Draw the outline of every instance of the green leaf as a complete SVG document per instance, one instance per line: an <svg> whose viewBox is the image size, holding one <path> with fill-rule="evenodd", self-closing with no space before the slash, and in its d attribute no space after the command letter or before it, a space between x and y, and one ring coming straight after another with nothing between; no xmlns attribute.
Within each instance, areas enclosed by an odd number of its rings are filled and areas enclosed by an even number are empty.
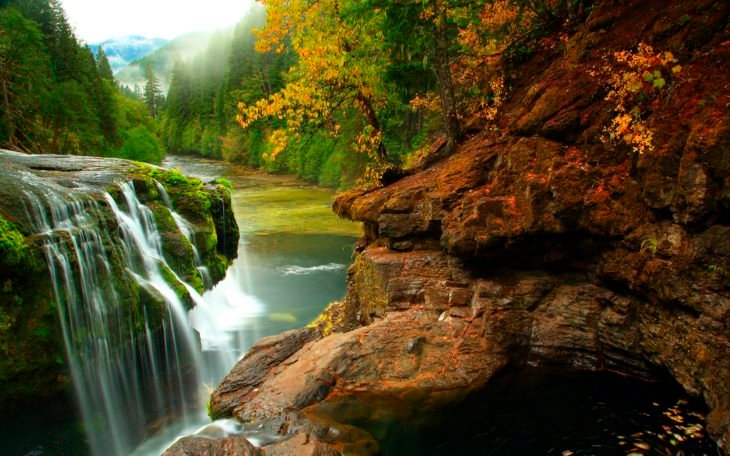
<svg viewBox="0 0 730 456"><path fill-rule="evenodd" d="M656 89L661 89L665 86L666 82L665 81L663 78L659 78L655 80L654 79L653 86Z"/></svg>

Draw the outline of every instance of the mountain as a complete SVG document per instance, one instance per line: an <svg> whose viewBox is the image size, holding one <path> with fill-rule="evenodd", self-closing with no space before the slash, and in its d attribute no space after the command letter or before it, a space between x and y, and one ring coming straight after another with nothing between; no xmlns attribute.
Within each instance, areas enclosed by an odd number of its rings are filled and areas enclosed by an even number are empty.
<svg viewBox="0 0 730 456"><path fill-rule="evenodd" d="M153 70L158 78L165 93L169 86L169 78L176 59L188 60L204 51L212 39L224 38L232 35L232 30L212 32L191 32L175 38L147 55L142 56L114 74L116 78L121 84L133 88L135 84L142 88L144 84L144 71L148 63L152 65Z"/></svg>
<svg viewBox="0 0 730 456"><path fill-rule="evenodd" d="M112 69L115 73L122 69L131 63L153 52L169 41L161 38L149 38L137 35L124 36L126 37L109 39L99 43L89 45L95 54L99 46L102 46L106 54Z"/></svg>

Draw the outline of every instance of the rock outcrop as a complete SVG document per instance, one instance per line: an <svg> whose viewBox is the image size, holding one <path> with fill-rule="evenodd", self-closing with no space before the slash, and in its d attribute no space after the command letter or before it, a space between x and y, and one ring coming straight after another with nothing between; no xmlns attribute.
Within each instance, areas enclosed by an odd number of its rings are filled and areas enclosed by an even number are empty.
<svg viewBox="0 0 730 456"><path fill-rule="evenodd" d="M0 294L0 400L33 400L56 393L68 386L69 380L65 364L64 339L59 322L58 305L49 271L46 246L53 221L73 231L74 219L85 218L104 245L110 270L101 273L109 283L98 283L99 288L116 290L124 307L118 311L138 334L127 334L131 338L144 333L146 324L151 332L160 328L167 312L162 296L140 285L122 259L122 247L117 230L117 219L111 209L108 196L121 205L126 204L121 183L130 185L139 201L151 210L160 239L161 249L172 271L164 271L171 286L185 303L192 305L189 293L174 275L200 291L223 279L227 265L235 258L238 241L238 229L231 210L229 191L218 184L189 179L177 172L124 160L52 155L29 155L0 150ZM183 233L173 217L173 208L185 222L190 233ZM69 269L81 269L76 260L71 262ZM202 277L201 270L208 271L208 279ZM70 235L67 244L74 242Z"/></svg>
<svg viewBox="0 0 730 456"><path fill-rule="evenodd" d="M354 190L340 196L333 207L339 215L365 223L365 233L348 276L348 294L333 314L339 315L330 336L312 335L310 330L260 342L212 395L211 412L246 422L273 423L281 435L306 435L337 450L341 423L366 422L375 409L386 409L404 419L425 408L438 408L484 386L495 373L508 364L615 371L645 377L666 371L690 393L702 397L712 411L707 418L709 432L726 451L730 441L730 92L726 75L730 70L730 4L716 1L598 1L587 19L558 49L545 50L512 71L512 92L495 128L470 136L452 156L383 188ZM609 52L634 48L641 41L674 53L684 67L669 96L654 105L646 122L654 129L655 150L636 157L627 146L606 144L601 139L612 115L612 105L604 99L607 85L594 73ZM331 420L325 431L315 432L296 422L323 420ZM373 446L361 446L360 454L376 451Z"/></svg>

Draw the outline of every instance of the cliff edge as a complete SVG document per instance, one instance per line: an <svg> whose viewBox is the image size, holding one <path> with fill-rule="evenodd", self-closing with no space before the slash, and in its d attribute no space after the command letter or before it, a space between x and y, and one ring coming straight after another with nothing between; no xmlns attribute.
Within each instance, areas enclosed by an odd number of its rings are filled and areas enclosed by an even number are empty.
<svg viewBox="0 0 730 456"><path fill-rule="evenodd" d="M411 411L440 407L484 386L500 369L510 364L614 371L649 378L666 371L689 393L702 397L711 410L707 418L709 432L726 452L730 441L730 95L727 75L730 71L730 5L726 1L597 1L586 22L510 71L511 92L496 122L469 136L451 156L383 188L354 190L339 196L333 208L341 216L364 222L365 232L349 275L346 300L328 309L317 328L261 340L212 395L211 410L214 416L233 416L244 422L269 422L280 433L308 434L334 452L362 451L373 443L340 423L367 420L365 404L386 401L407 416ZM651 150L637 147L637 129L616 138L610 136L618 112L605 63L623 51L640 49L643 43L674 64L671 84L651 73L642 80L663 90L643 108L642 126L651 132Z"/></svg>

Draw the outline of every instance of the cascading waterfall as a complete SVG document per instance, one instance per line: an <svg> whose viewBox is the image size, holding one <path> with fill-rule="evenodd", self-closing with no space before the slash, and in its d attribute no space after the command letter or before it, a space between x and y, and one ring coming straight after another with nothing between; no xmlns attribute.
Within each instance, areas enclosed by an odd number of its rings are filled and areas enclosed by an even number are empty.
<svg viewBox="0 0 730 456"><path fill-rule="evenodd" d="M178 228L186 238L190 244L192 249L196 268L200 273L206 287L210 286L212 282L210 272L206 266L204 266L194 238L193 229L190 223L174 210L171 200L164 186L160 183L156 181L156 185L159 193L165 205L170 212Z"/></svg>
<svg viewBox="0 0 730 456"><path fill-rule="evenodd" d="M170 417L194 424L207 421L200 392L203 382L216 383L235 361L231 350L202 355L196 331L191 327L185 306L170 282L170 276L186 289L195 305L195 321L209 330L211 335L219 333L209 305L192 287L180 279L167 264L162 253L161 237L151 210L139 201L131 182L119 185L122 197L118 202L108 193L102 195L106 205L88 195L91 189L77 192L52 184L41 183L29 176L27 196L30 215L36 232L42 237L56 300L74 386L93 453L99 455L122 455L132 453L151 427L163 427ZM136 319L130 309L129 295L118 276L123 274L157 301L166 304L157 309L141 302ZM173 211L163 187L160 193L181 231L195 247L192 230L187 221ZM99 222L104 216L117 222L110 230L100 229ZM203 268L198 251L194 249L197 266ZM157 311L156 327L151 317Z"/></svg>

